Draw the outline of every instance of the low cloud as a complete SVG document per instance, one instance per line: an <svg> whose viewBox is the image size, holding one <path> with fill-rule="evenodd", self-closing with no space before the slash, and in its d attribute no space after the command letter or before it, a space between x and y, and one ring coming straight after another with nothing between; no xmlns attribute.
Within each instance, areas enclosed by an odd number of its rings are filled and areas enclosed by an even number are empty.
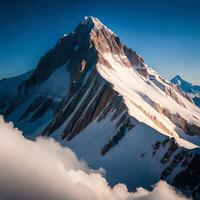
<svg viewBox="0 0 200 200"><path fill-rule="evenodd" d="M0 199L3 200L170 200L185 200L187 199L176 193L174 189L162 181L157 184L151 192L148 191L142 188L138 188L136 192L132 193L128 192L127 187L123 184L118 184L111 188L101 173L102 170L98 171L95 171L89 168L83 161L79 161L74 153L68 148L64 148L52 139L48 139L38 138L37 141L31 141L24 138L19 130L14 128L13 127L12 123L5 123L2 117L0 117Z"/></svg>

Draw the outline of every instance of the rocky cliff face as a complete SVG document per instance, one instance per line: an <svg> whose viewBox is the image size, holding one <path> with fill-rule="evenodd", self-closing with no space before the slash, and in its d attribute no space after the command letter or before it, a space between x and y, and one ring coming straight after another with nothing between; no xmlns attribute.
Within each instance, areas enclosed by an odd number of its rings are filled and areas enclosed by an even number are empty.
<svg viewBox="0 0 200 200"><path fill-rule="evenodd" d="M108 178L111 184L124 181L131 190L140 185L147 187L159 180L164 179L182 190L185 194L194 196L198 194L198 183L194 180L193 187L185 191L189 183L180 184L182 176L186 180L188 176L192 179L193 175L188 172L191 168L198 177L199 173L194 163L198 163L199 155L197 150L200 143L200 111L186 95L162 77L154 70L146 65L142 57L127 47L120 41L119 37L94 17L87 17L76 27L74 31L60 38L55 47L41 58L36 68L29 78L21 82L18 88L18 92L4 112L6 119L14 121L15 125L22 129L26 137L33 138L40 135L53 137L62 144L71 147L80 158L84 158L94 168L102 167L106 169ZM146 177L145 181L140 177Z"/></svg>
<svg viewBox="0 0 200 200"><path fill-rule="evenodd" d="M156 153L160 151L158 149L167 147L168 145L168 149L165 154L161 157L160 161L162 165L165 165L165 167L161 174L160 178L164 180L166 180L172 185L180 189L181 191L189 196L191 196L195 199L198 199L199 197L200 192L199 188L200 172L197 168L199 164L200 158L200 151L197 149L192 151L187 149L185 149L179 146L173 138L170 139L167 139L162 142L156 143L154 147L155 151L154 152L154 156L156 156Z"/></svg>

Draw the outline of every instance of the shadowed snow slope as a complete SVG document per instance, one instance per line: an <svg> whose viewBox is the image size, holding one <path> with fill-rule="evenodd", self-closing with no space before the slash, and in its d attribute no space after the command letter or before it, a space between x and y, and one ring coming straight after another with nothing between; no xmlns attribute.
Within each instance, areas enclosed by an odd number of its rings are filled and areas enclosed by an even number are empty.
<svg viewBox="0 0 200 200"><path fill-rule="evenodd" d="M17 94L19 85L25 80L29 78L33 72L33 70L31 70L26 73L22 74L22 75L6 79L4 79L0 80L0 112L1 112L6 109L6 108L16 95Z"/></svg>

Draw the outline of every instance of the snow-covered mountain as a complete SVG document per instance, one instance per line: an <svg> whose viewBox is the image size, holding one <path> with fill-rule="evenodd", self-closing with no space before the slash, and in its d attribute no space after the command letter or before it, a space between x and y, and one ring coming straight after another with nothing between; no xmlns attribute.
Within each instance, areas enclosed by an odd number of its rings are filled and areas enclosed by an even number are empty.
<svg viewBox="0 0 200 200"><path fill-rule="evenodd" d="M200 172L198 167L200 163L200 110L187 95L174 85L162 77L154 70L145 64L143 58L123 44L119 37L97 19L93 17L85 17L81 23L76 27L74 31L61 37L53 49L43 56L29 78L21 82L17 90L18 92L4 112L5 120L10 120L23 131L26 137L33 138L40 135L53 137L63 145L69 146L76 153L79 158L83 158L93 168L103 167L106 171L106 175L111 185L120 182L126 183L131 190L139 186L150 188L150 186L162 178L186 194L197 199L200 194Z"/></svg>
<svg viewBox="0 0 200 200"><path fill-rule="evenodd" d="M176 76L172 79L171 80L172 83L178 85L181 89L183 91L193 100L196 105L200 107L200 86L196 85L192 85L194 84L188 82L183 79L178 75Z"/></svg>

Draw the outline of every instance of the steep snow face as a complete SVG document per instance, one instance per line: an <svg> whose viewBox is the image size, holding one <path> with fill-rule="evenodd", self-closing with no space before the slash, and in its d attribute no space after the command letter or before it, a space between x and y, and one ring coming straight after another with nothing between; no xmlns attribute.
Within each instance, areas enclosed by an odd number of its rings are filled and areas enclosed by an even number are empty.
<svg viewBox="0 0 200 200"><path fill-rule="evenodd" d="M149 188L151 184L155 183L156 181L160 179L160 175L163 168L156 158L153 157L152 153L153 151L152 146L155 142L164 140L165 137L149 127L142 123L137 125L125 134L126 135L122 139L103 156L100 153L105 144L109 142L115 132L115 121L111 122L108 116L106 119L99 122L95 121L93 122L77 136L72 140L68 142L64 141L63 140L63 144L68 146L76 152L80 159L82 158L87 161L88 164L94 168L103 167L106 171L106 175L108 178L110 183L113 185L119 182L126 183L130 190L142 185ZM160 151L160 156L165 153Z"/></svg>
<svg viewBox="0 0 200 200"><path fill-rule="evenodd" d="M45 128L45 126L49 123L53 116L55 112L55 110L63 99L68 95L70 83L69 74L67 71L67 62L66 64L55 70L55 72L45 81L40 85L34 89L32 94L29 99L19 106L8 116L8 120L14 121L16 126L22 129L27 133L27 137L33 138L41 133L41 130Z"/></svg>
<svg viewBox="0 0 200 200"><path fill-rule="evenodd" d="M89 165L95 168L103 167L106 171L106 176L108 179L109 183L113 185L119 182L126 183L130 190L132 190L139 186L144 186L148 188L158 180L163 179L167 179L171 184L176 176L182 172L186 174L182 178L187 182L187 170L187 166L190 166L190 162L197 162L194 160L200 160L199 154L181 147L177 145L175 141L160 133L143 123L134 122L133 128L126 130L123 138L118 141L118 142L111 139L120 131L115 129L118 119L112 120L110 115L107 115L107 117L100 121L96 120L92 122L74 138L69 141L64 140L60 141L62 145L67 146L74 150L80 159L86 160ZM190 195L197 190L198 183L196 180L195 176L198 176L194 168L194 184L196 189L187 190L187 195ZM111 144L110 150L102 156L101 152L105 144ZM60 131L57 131L51 136L59 140ZM178 179L175 183L179 184ZM180 189L182 189L181 185Z"/></svg>
<svg viewBox="0 0 200 200"><path fill-rule="evenodd" d="M69 87L70 83L69 73L67 73L67 68L65 64L64 66L62 66L56 70L55 71L40 87L38 90L37 95L39 95L49 97L56 99L61 99L65 97L69 91Z"/></svg>
<svg viewBox="0 0 200 200"><path fill-rule="evenodd" d="M141 76L137 73L135 69L127 67L124 64L127 59L124 55L115 55L108 53L104 53L103 56L112 67L108 68L107 66L100 64L97 65L97 69L102 76L113 85L115 90L119 92L124 98L126 104L129 110L129 113L140 121L145 123L159 131L170 136L176 137L181 136L177 130L177 126L174 121L170 120L167 116L155 109L154 105L159 105L160 108L166 109L173 115L180 115L190 123L195 124L200 127L200 110L196 107L190 102L175 91L177 96L181 101L184 105L184 107L182 106L169 96L155 83L156 76L155 72L151 70L150 78L145 78ZM165 87L172 87L167 83L163 83ZM151 80L151 76L154 72L154 80ZM151 120L155 118L158 120ZM159 125L162 124L162 126Z"/></svg>
<svg viewBox="0 0 200 200"><path fill-rule="evenodd" d="M191 98L192 98L195 104L199 107L200 107L200 86L194 85L188 82L183 79L178 75L176 76L172 79L171 80L172 83L178 85L181 89L184 92Z"/></svg>
<svg viewBox="0 0 200 200"><path fill-rule="evenodd" d="M66 64L59 68L44 82L37 88L34 91L32 95L29 99L16 109L9 115L8 120L14 121L16 126L23 130L28 138L33 138L37 136L41 133L41 130L45 128L52 119L54 114L55 110L60 103L67 95L69 91L70 80L69 79L69 74L67 71Z"/></svg>

